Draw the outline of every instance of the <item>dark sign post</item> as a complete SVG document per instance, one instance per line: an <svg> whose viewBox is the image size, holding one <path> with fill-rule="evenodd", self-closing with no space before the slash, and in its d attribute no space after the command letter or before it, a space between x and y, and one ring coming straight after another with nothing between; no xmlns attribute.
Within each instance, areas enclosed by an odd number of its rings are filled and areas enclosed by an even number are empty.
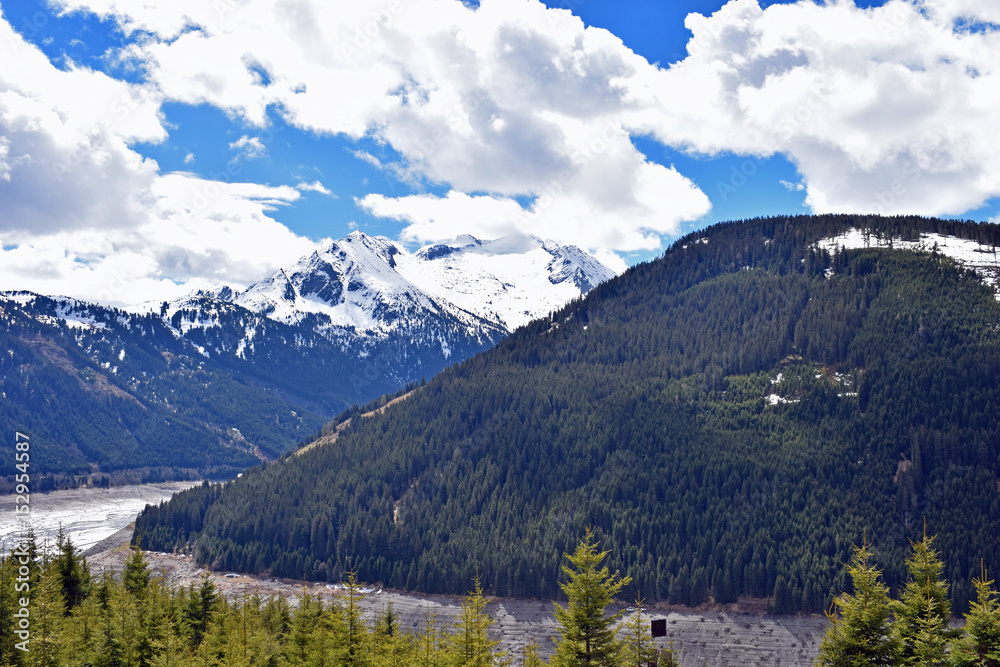
<svg viewBox="0 0 1000 667"><path fill-rule="evenodd" d="M651 635L653 638L662 637L666 637L667 633L666 626L666 619L653 619L651 622Z"/></svg>

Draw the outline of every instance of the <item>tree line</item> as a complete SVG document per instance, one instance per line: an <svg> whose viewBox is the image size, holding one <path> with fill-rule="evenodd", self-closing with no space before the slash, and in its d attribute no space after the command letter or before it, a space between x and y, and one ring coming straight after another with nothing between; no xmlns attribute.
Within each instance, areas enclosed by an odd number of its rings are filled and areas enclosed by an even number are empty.
<svg viewBox="0 0 1000 667"><path fill-rule="evenodd" d="M637 613L627 621L605 611L626 581L601 566L606 556L588 530L572 554L565 554L563 589L569 598L566 606L556 608L560 637L550 662L543 658L537 641L526 643L514 653L501 651L491 633L492 620L479 578L474 578L456 620L443 624L429 610L418 628L403 627L390 602L376 614L365 616L361 604L364 593L353 573L348 573L342 593L329 602L309 594L305 588L293 606L281 594L264 598L245 589L231 600L221 594L206 571L198 583L171 589L162 573L153 572L143 551L133 548L118 576L107 572L96 576L68 538L60 535L53 553L40 550L32 539L25 548L30 554L30 591L17 594L30 597L27 616L22 616L13 582L22 559L12 554L0 558L0 665L7 667L182 667L190 665L296 667L541 667L548 664L557 667L642 667L658 659L666 667L678 664L672 650L656 650L646 624ZM28 627L20 637L17 629Z"/></svg>

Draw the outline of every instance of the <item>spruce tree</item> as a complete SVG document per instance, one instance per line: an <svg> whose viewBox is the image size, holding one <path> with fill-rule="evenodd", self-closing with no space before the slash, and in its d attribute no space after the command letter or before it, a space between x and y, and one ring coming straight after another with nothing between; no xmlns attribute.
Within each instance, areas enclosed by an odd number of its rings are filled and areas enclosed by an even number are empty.
<svg viewBox="0 0 1000 667"><path fill-rule="evenodd" d="M366 667L370 664L369 656L366 649L369 641L368 630L363 621L360 603L364 596L357 580L356 570L349 570L346 587L348 595L344 611L344 618L346 629L344 640L344 659L343 664L349 667Z"/></svg>
<svg viewBox="0 0 1000 667"><path fill-rule="evenodd" d="M490 639L487 632L493 621L485 611L487 603L482 590L481 582L478 576L473 579L474 590L465 596L462 606L462 611L452 636L454 663L455 667L492 667L495 663L493 651L498 642Z"/></svg>
<svg viewBox="0 0 1000 667"><path fill-rule="evenodd" d="M559 584L569 600L566 607L556 604L554 610L562 639L557 645L552 664L556 667L576 667L580 666L617 667L622 645L616 637L616 625L621 613L605 616L605 610L613 601L616 594L631 581L630 577L621 577L610 574L607 567L601 565L609 552L599 552L592 530L588 527L583 538L572 555L564 554L571 565L563 565L562 570L567 576L569 581Z"/></svg>
<svg viewBox="0 0 1000 667"><path fill-rule="evenodd" d="M149 587L151 575L145 553L137 547L132 549L128 558L125 563L122 575L124 590L138 600L143 599Z"/></svg>
<svg viewBox="0 0 1000 667"><path fill-rule="evenodd" d="M69 614L76 606L80 604L88 592L89 582L88 572L85 561L71 541L69 537L65 535L60 524L56 539L56 553L55 562L61 582L62 593L65 603L65 613Z"/></svg>
<svg viewBox="0 0 1000 667"><path fill-rule="evenodd" d="M542 667L543 663L539 654L539 647L538 643L534 638L530 641L525 643L522 650L522 656L521 667Z"/></svg>
<svg viewBox="0 0 1000 667"><path fill-rule="evenodd" d="M943 564L933 546L933 538L925 535L922 541L912 544L912 553L907 562L910 578L901 591L899 600L890 603L890 608L895 617L894 632L899 641L901 665L919 667L936 667L945 664L947 644L954 634L949 627L951 612L948 585L942 578Z"/></svg>
<svg viewBox="0 0 1000 667"><path fill-rule="evenodd" d="M30 612L31 623L31 642L28 656L29 664L39 667L54 667L60 663L59 656L62 637L61 624L65 611L65 605L56 562L49 560L47 553L41 560L37 592L32 601Z"/></svg>
<svg viewBox="0 0 1000 667"><path fill-rule="evenodd" d="M854 595L845 593L833 600L836 611L827 614L830 626L820 645L820 653L814 664L824 667L887 667L896 664L899 652L897 637L893 634L889 619L889 602L888 589L881 579L881 570L870 563L871 554L866 542L860 547L856 547L847 571L853 583Z"/></svg>
<svg viewBox="0 0 1000 667"><path fill-rule="evenodd" d="M963 635L952 643L948 664L952 667L1000 667L1000 604L997 600L997 593L992 587L993 581L987 579L985 569L979 578L973 580L977 599L971 603L969 612L965 617L966 622Z"/></svg>
<svg viewBox="0 0 1000 667"><path fill-rule="evenodd" d="M648 664L656 661L657 653L654 641L650 633L649 626L642 616L642 598L636 600L635 605L636 611L625 623L626 637L623 647L621 663L623 667L644 667Z"/></svg>

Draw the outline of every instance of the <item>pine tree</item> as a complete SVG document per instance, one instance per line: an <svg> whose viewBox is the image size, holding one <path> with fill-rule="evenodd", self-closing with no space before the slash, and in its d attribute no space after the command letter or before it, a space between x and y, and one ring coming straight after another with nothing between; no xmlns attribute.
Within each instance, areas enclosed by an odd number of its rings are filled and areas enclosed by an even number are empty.
<svg viewBox="0 0 1000 667"><path fill-rule="evenodd" d="M622 667L643 667L656 660L657 654L655 644L649 631L649 626L642 616L642 599L637 599L635 603L636 612L625 622L626 636L622 653Z"/></svg>
<svg viewBox="0 0 1000 667"><path fill-rule="evenodd" d="M600 566L609 552L599 552L590 527L572 555L564 554L572 567L564 565L561 570L569 577L569 581L559 584L569 600L566 607L556 604L554 610L562 639L557 645L552 664L556 667L568 667L587 666L612 667L617 665L621 649L615 626L621 612L605 617L605 610L620 590L630 582L632 578L609 574L607 566Z"/></svg>
<svg viewBox="0 0 1000 667"><path fill-rule="evenodd" d="M56 551L55 564L60 578L63 597L65 602L65 613L69 614L74 608L82 602L88 591L89 584L86 563L60 525L56 540Z"/></svg>
<svg viewBox="0 0 1000 667"><path fill-rule="evenodd" d="M847 571L853 583L854 595L844 594L834 599L835 613L827 613L830 626L820 645L820 652L815 664L824 667L887 667L895 664L899 653L898 640L894 635L889 620L889 602L888 589L881 579L881 570L869 563L871 556L867 542L860 547L856 547Z"/></svg>
<svg viewBox="0 0 1000 667"><path fill-rule="evenodd" d="M464 597L461 614L455 628L456 632L452 636L452 648L454 655L454 666L459 667L491 667L495 664L493 650L498 642L490 639L487 632L493 620L485 612L486 604L480 580L478 576L473 579L475 589Z"/></svg>
<svg viewBox="0 0 1000 667"><path fill-rule="evenodd" d="M972 581L976 591L976 600L972 602L968 613L965 617L966 623L963 635L952 643L948 664L952 667L1000 667L1000 604L997 600L997 592L992 589L993 580L987 580L985 569L980 577Z"/></svg>
<svg viewBox="0 0 1000 667"><path fill-rule="evenodd" d="M900 664L905 666L924 667L936 667L945 664L947 642L955 635L949 628L951 608L947 583L941 577L943 566L938 553L933 547L933 538L925 535L922 541L912 544L912 555L906 562L911 578L905 585L898 600L889 604L895 618L893 629L900 646Z"/></svg>
<svg viewBox="0 0 1000 667"><path fill-rule="evenodd" d="M522 652L522 656L521 667L542 667L543 663L539 654L539 646L536 640L534 639L524 645Z"/></svg>
<svg viewBox="0 0 1000 667"><path fill-rule="evenodd" d="M138 600L143 599L149 587L151 574L150 574L148 562L143 551L139 548L133 548L125 563L122 575L122 581L125 591Z"/></svg>

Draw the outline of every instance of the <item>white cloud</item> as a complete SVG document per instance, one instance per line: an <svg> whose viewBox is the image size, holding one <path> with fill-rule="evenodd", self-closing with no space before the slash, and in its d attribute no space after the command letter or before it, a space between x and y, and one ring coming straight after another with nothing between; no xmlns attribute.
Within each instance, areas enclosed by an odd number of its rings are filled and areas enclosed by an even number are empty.
<svg viewBox="0 0 1000 667"><path fill-rule="evenodd" d="M665 143L708 155L728 151L758 155L785 154L797 165L806 187L808 205L818 212L870 211L891 213L958 214L981 205L988 198L1000 195L1000 156L990 141L1000 120L1000 33L988 27L970 31L963 27L982 20L996 21L1000 12L993 4L963 0L890 0L881 7L863 10L844 0L822 4L804 2L760 8L756 0L734 0L710 17L690 15L686 24L693 33L687 58L666 70L642 71L643 85L629 88L638 109L628 127L650 133Z"/></svg>
<svg viewBox="0 0 1000 667"><path fill-rule="evenodd" d="M304 181L294 186L301 191L310 191L319 193L327 196L336 199L337 195L332 192L319 181L315 181L310 183Z"/></svg>
<svg viewBox="0 0 1000 667"><path fill-rule="evenodd" d="M159 100L151 92L82 68L56 69L38 49L24 41L6 22L0 20L0 61L18 65L0 69L0 202L0 231L23 230L44 231L95 226L131 227L141 223L149 201L149 191L157 166L129 149L126 141L159 142L166 136L159 119Z"/></svg>
<svg viewBox="0 0 1000 667"><path fill-rule="evenodd" d="M266 215L267 211L294 201L301 195L293 188L207 181L190 174L177 173L158 177L152 188L156 200L147 223L111 234L99 229L68 230L46 234L7 234L2 237L3 245L15 247L0 252L0 284L6 289L27 289L44 293L66 295L120 306L174 298L195 289L224 283L242 288L270 271L316 249L315 243L296 235Z"/></svg>
<svg viewBox="0 0 1000 667"><path fill-rule="evenodd" d="M504 224L530 228L531 233L592 248L604 247L625 251L659 246L658 234L676 234L684 222L699 218L709 210L708 200L681 174L648 161L633 145L621 125L630 80L650 65L607 31L589 28L566 10L550 10L534 0L484 0L476 10L454 0L365 1L336 5L315 0L253 0L233 6L182 0L167 7L107 0L64 0L65 4L115 17L126 29L149 35L129 49L129 57L142 64L163 96L190 103L210 103L258 127L267 124L265 109L273 104L291 125L319 133L372 137L391 146L401 158L389 165L360 150L355 156L376 167L391 170L405 182L418 185L426 181L450 185L456 195L517 206L512 197L534 200L549 212ZM425 241L423 234L454 224L465 203L450 194L435 205L436 215L417 222L418 214L396 217L411 222L403 235ZM423 202L419 197L399 199L400 204ZM185 24L201 28L185 32Z"/></svg>
<svg viewBox="0 0 1000 667"><path fill-rule="evenodd" d="M567 10L550 10L535 0L483 0L475 10L455 0L365 0L337 4L318 0L166 1L60 0L63 7L113 17L134 42L118 55L145 71L145 84L133 86L78 67L61 72L5 25L0 26L0 61L19 64L0 74L0 229L31 243L89 229L160 230L151 237L175 250L150 259L157 270L194 280L232 270L234 258L245 257L249 266L269 260L237 243L240 232L255 230L284 250L305 244L266 215L306 190L327 189L317 182L274 190L247 185L219 187L220 206L187 209L175 188L207 186L191 175L163 175L129 145L165 139L160 106L165 101L213 105L253 129L231 146L245 157L263 155L269 108L295 127L319 134L373 139L398 154L390 164L360 150L355 156L416 186L442 185L446 195L370 195L358 199L359 207L404 224L403 237L419 241L451 239L457 232L491 236L513 229L606 252L651 249L709 211L708 198L681 172L650 162L631 142L639 134L694 154L786 155L798 167L807 204L817 211L963 213L1000 194L1000 154L991 141L1000 120L1000 33L983 22L1000 23L1000 8L973 0L889 0L881 7L860 10L849 0L779 4L762 9L757 0L733 0L711 16L689 15L689 56L665 69L651 65L606 31L587 27ZM194 241L203 226L214 244L200 252ZM46 266L61 266L54 250L40 257Z"/></svg>
<svg viewBox="0 0 1000 667"><path fill-rule="evenodd" d="M0 70L0 234L0 289L28 289L124 305L150 299L172 298L195 287L225 282L239 286L313 249L315 245L270 218L266 214L301 197L297 188L208 181L186 173L161 174L155 161L143 158L128 145L133 141L158 142L166 137L155 91L110 79L106 75L81 68L57 69L35 47L25 42L6 22L0 21L0 62L17 62L17 66Z"/></svg>
<svg viewBox="0 0 1000 667"><path fill-rule="evenodd" d="M382 169L384 164L375 156L365 151L360 150L356 150L351 152L356 158L365 162L378 169Z"/></svg>
<svg viewBox="0 0 1000 667"><path fill-rule="evenodd" d="M185 156L184 161L184 165L188 165L192 164L195 160L195 156L192 152L188 152Z"/></svg>
<svg viewBox="0 0 1000 667"><path fill-rule="evenodd" d="M267 150L260 137L250 137L244 134L236 141L229 144L229 149L235 151L244 159L256 159L267 155Z"/></svg>

